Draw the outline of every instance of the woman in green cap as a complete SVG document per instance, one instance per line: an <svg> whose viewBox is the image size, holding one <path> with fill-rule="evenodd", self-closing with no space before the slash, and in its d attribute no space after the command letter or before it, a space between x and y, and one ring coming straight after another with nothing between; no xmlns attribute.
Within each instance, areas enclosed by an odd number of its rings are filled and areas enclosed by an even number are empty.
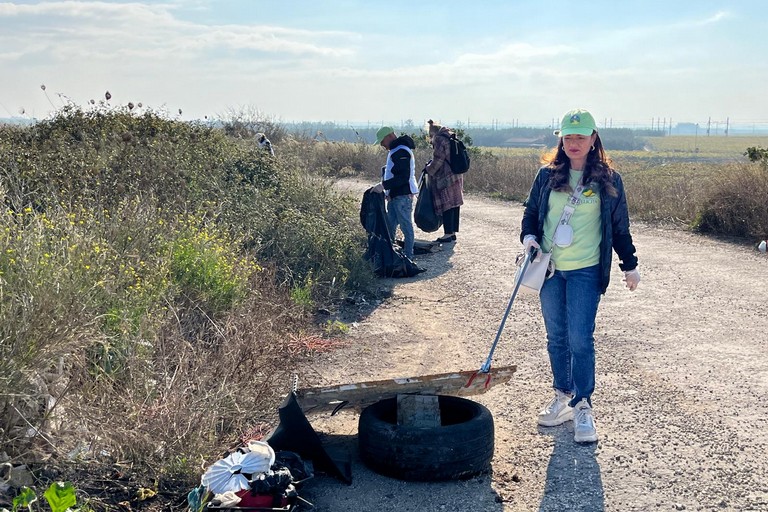
<svg viewBox="0 0 768 512"><path fill-rule="evenodd" d="M611 162L605 153L593 116L587 110L577 109L566 113L556 134L559 138L556 147L544 157L525 204L521 235L526 255L532 251L550 253L555 272L542 286L540 293L541 307L547 335L547 346L553 378L554 396L538 415L538 425L555 426L573 420L575 442L597 442L591 397L595 386L595 357L594 338L595 320L599 302L609 283L613 249L618 255L626 286L631 291L635 290L640 280L634 246L630 232L627 204L621 177L611 166Z"/></svg>

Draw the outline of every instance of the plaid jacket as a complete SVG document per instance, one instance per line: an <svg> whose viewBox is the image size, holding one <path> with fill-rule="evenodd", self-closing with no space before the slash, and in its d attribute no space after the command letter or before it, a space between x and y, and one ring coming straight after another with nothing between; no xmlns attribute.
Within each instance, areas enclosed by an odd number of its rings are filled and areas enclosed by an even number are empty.
<svg viewBox="0 0 768 512"><path fill-rule="evenodd" d="M425 168L428 174L433 177L433 200L435 212L441 214L445 211L463 205L463 175L453 173L449 164L450 146L449 137L453 132L444 126L432 139L433 151L432 159Z"/></svg>

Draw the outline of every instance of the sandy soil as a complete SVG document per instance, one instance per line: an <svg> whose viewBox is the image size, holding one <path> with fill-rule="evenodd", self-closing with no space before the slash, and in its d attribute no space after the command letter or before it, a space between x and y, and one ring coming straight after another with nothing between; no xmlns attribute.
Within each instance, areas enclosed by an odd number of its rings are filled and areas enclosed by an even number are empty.
<svg viewBox="0 0 768 512"><path fill-rule="evenodd" d="M335 416L310 416L313 427L330 443L347 450L352 461L353 482L350 486L322 474L307 482L301 493L320 511L527 511L768 510L768 361L768 258L753 248L721 242L678 231L632 223L643 280L634 294L625 289L616 264L611 284L601 302L596 328L597 386L593 399L600 442L589 445L574 444L571 423L549 429L536 426L536 411L551 397L551 382L538 297L518 294L496 352L494 366L513 364L519 368L511 381L474 398L494 413L496 447L491 472L466 481L438 483L412 483L379 476L360 463L356 443L358 415L346 410ZM487 355L511 294L522 206L469 196L463 209L458 243L415 260L428 271L412 279L382 280L382 287L393 287L393 295L352 327L344 348L324 356L302 372L303 383L333 384L479 368ZM441 233L417 233L417 239L431 240Z"/></svg>

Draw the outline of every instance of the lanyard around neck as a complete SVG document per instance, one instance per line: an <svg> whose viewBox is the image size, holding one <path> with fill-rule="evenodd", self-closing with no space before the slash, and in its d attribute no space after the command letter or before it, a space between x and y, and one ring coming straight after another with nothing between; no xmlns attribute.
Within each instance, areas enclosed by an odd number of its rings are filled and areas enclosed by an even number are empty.
<svg viewBox="0 0 768 512"><path fill-rule="evenodd" d="M580 179L575 189L568 199L565 205L560 219L557 225L569 225L570 219L579 203L579 198L585 188L584 184L582 183L582 179Z"/></svg>

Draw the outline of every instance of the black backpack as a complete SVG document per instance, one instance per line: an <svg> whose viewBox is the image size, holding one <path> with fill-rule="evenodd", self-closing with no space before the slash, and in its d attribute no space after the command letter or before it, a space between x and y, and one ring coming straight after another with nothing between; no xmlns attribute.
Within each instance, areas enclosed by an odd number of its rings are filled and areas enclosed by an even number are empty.
<svg viewBox="0 0 768 512"><path fill-rule="evenodd" d="M464 143L453 134L449 136L450 150L450 158L449 160L450 166L454 174L462 174L468 171L470 166L470 156Z"/></svg>

